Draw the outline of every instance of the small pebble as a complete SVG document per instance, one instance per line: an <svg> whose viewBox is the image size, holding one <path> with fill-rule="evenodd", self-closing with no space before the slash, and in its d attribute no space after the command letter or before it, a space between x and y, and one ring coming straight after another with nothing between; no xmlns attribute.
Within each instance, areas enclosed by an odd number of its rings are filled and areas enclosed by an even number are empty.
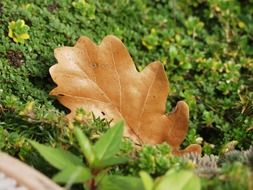
<svg viewBox="0 0 253 190"><path fill-rule="evenodd" d="M0 190L28 190L27 188L23 186L19 186L16 181L16 180L6 176L4 173L0 172Z"/></svg>
<svg viewBox="0 0 253 190"><path fill-rule="evenodd" d="M4 174L0 172L0 180L6 177L5 176Z"/></svg>

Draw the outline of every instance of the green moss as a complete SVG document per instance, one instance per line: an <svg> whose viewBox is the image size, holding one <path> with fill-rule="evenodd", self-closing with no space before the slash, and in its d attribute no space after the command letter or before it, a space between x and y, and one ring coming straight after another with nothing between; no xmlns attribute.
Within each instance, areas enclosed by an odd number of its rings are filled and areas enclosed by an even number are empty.
<svg viewBox="0 0 253 190"><path fill-rule="evenodd" d="M68 134L67 125L62 116L68 111L48 94L55 85L52 81L48 71L51 66L56 63L53 53L54 48L62 46L73 46L78 38L83 35L87 36L98 43L108 34L114 34L123 40L139 70L143 69L147 64L155 60L159 60L164 64L170 83L170 94L168 98L167 108L169 112L178 100L184 99L190 105L190 129L187 137L184 146L195 142L197 137L203 136L206 153L219 153L225 143L238 140L237 148L247 149L253 142L253 54L252 41L253 21L252 0L244 1L197 0L167 1L162 0L152 1L139 0L135 1L86 1L81 7L74 4L81 1L63 0L59 2L39 0L35 1L21 0L5 0L0 3L0 128L0 148L16 155L30 150L18 142L25 138L32 138L45 143L55 143L64 140ZM8 35L8 23L19 19L24 21L29 27L29 40L25 40L23 44L15 43ZM103 132L106 125L94 124L93 128L87 129L86 133L96 134L95 126L100 126L99 131ZM34 102L32 109L27 111L30 102ZM206 148L210 144L215 144L214 148Z"/></svg>

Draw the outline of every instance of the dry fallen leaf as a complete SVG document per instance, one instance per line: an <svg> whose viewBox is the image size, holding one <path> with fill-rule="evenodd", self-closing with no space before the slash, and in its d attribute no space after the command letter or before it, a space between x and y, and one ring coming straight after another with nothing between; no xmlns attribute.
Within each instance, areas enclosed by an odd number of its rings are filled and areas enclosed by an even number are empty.
<svg viewBox="0 0 253 190"><path fill-rule="evenodd" d="M81 37L77 42L74 47L63 47L55 49L55 56L58 63L50 68L50 73L54 81L58 86L51 91L51 95L57 96L57 100L72 111L68 116L69 119L74 119L76 108L82 108L95 114L95 116L99 116L115 122L123 118L126 124L125 131L125 135L131 138L136 142L141 143L155 144L165 142L170 144L176 154L180 154L179 147L183 141L187 133L188 127L189 112L187 104L182 101L178 102L176 107L172 113L166 114L165 107L169 89L168 82L163 66L160 62L154 62L148 65L142 72L138 72L124 44L117 38L113 36L106 36L98 47L95 43L86 37ZM201 152L200 145L192 145L184 150L187 152Z"/></svg>

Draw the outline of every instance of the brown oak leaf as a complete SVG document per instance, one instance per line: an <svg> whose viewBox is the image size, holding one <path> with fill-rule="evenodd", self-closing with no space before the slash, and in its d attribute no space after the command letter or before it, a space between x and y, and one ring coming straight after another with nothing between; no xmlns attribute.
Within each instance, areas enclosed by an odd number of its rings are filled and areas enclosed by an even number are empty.
<svg viewBox="0 0 253 190"><path fill-rule="evenodd" d="M125 124L125 136L129 137L140 144L146 143L151 144L156 144L166 142L172 146L175 154L180 154L186 152L201 152L200 146L196 145L191 145L183 151L179 150L179 146L183 142L188 130L188 125L189 113L188 106L184 101L179 101L172 113L166 114L165 106L169 90L168 80L163 67L161 63L157 61L150 64L141 72L137 71L132 59L123 43L117 38L113 36L106 36L98 47L95 43L86 37L80 37L74 47L62 47L55 49L55 56L58 62L50 68L50 73L54 81L58 86L52 90L50 94L56 96L60 103L72 111L68 116L69 119L74 119L76 108L82 108L87 111L93 112L95 116L99 116L115 122L124 118Z"/></svg>

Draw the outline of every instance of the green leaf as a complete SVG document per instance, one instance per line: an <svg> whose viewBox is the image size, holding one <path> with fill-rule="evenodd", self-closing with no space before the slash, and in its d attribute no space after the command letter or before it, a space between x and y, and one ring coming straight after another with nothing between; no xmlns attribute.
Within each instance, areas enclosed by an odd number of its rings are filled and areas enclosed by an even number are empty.
<svg viewBox="0 0 253 190"><path fill-rule="evenodd" d="M112 157L117 153L120 148L121 143L123 135L123 125L124 125L123 121L121 121L116 124L105 133L96 143L94 147L94 149L98 158L100 161L105 160L106 160Z"/></svg>
<svg viewBox="0 0 253 190"><path fill-rule="evenodd" d="M129 158L127 157L112 157L105 160L102 160L99 165L99 167L103 168L111 166L116 165L122 164L128 162Z"/></svg>
<svg viewBox="0 0 253 190"><path fill-rule="evenodd" d="M105 176L102 180L98 185L98 190L145 190L143 186L142 182L139 178L127 176Z"/></svg>
<svg viewBox="0 0 253 190"><path fill-rule="evenodd" d="M158 181L158 184L156 185L155 190L166 190L170 189L175 190L200 190L201 188L200 179L194 172L185 170L177 171L178 170L174 170L170 171Z"/></svg>
<svg viewBox="0 0 253 190"><path fill-rule="evenodd" d="M82 165L82 159L67 151L57 148L52 148L42 144L37 143L37 142L29 140L31 141L29 141L35 149L39 152L41 156L53 166L58 169L63 169L69 166L80 165Z"/></svg>
<svg viewBox="0 0 253 190"><path fill-rule="evenodd" d="M94 163L96 159L96 155L92 146L89 140L85 135L80 128L75 128L75 131L74 132L80 147L90 166L92 166Z"/></svg>
<svg viewBox="0 0 253 190"><path fill-rule="evenodd" d="M139 173L139 174L141 178L145 188L145 190L152 190L154 186L154 182L150 175L146 172L142 171Z"/></svg>
<svg viewBox="0 0 253 190"><path fill-rule="evenodd" d="M62 183L74 184L75 183L82 183L86 181L92 177L92 175L89 169L81 166L73 166L73 165L66 168L65 168L53 177L53 179L55 182Z"/></svg>

